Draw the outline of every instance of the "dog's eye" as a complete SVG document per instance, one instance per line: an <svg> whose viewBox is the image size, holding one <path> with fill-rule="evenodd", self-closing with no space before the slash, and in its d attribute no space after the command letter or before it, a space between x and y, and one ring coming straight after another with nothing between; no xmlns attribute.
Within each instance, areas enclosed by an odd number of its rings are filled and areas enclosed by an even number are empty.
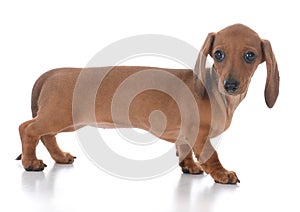
<svg viewBox="0 0 300 212"><path fill-rule="evenodd" d="M224 52L221 50L217 50L216 52L215 50L214 57L218 62L222 62L224 60L225 56Z"/></svg>
<svg viewBox="0 0 300 212"><path fill-rule="evenodd" d="M256 57L255 53L254 53L251 51L247 51L244 56L244 60L248 63L250 64L251 63L255 61Z"/></svg>

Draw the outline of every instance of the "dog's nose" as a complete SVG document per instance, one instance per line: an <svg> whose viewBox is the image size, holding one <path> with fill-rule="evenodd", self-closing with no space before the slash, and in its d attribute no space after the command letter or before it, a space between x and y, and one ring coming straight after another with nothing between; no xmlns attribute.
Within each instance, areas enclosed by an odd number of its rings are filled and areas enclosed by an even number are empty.
<svg viewBox="0 0 300 212"><path fill-rule="evenodd" d="M224 83L224 89L230 94L232 94L236 92L239 87L239 82L235 80L231 79L227 79L229 80L225 80Z"/></svg>

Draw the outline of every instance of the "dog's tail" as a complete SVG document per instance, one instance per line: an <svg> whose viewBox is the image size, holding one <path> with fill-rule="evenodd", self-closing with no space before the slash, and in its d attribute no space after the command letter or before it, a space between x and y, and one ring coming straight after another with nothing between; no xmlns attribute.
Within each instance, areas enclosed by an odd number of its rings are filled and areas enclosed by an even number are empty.
<svg viewBox="0 0 300 212"><path fill-rule="evenodd" d="M50 70L39 77L36 81L34 85L32 90L31 101L31 106L32 116L34 119L37 115L39 107L38 106L38 101L40 94L41 91L44 84L49 77L52 76L55 71L56 70ZM21 154L15 159L17 160L21 160L22 158L22 154Z"/></svg>

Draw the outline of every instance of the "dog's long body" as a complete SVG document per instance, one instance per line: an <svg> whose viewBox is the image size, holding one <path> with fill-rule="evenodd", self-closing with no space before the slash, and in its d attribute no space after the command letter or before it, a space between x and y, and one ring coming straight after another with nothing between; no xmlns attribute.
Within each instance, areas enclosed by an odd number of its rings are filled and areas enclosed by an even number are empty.
<svg viewBox="0 0 300 212"><path fill-rule="evenodd" d="M41 139L54 160L59 163L73 163L74 157L69 153L63 152L57 145L55 135L61 132L70 132L87 125L91 125L103 128L132 127L144 129L165 140L176 143L180 164L184 173L198 174L204 171L212 176L216 182L236 184L239 180L234 172L228 171L221 165L216 152L210 144L210 139L222 133L229 127L234 111L246 94L251 77L259 64L266 61L268 72L265 93L266 102L269 107L273 106L278 95L279 83L279 76L276 61L269 42L259 38L255 32L245 26L239 24L228 27L217 33L210 33L207 38L199 55L194 72L190 69L170 69L147 67L123 66L77 69L73 68L65 68L57 69L47 72L38 79L33 89L32 96L32 109L33 119L25 122L19 127L22 144L22 161L24 168L28 171L42 171L46 165L36 158L35 150L37 143ZM209 53L214 59L215 63L211 69L205 69L205 60ZM192 153L194 153L199 163L194 162Z"/></svg>

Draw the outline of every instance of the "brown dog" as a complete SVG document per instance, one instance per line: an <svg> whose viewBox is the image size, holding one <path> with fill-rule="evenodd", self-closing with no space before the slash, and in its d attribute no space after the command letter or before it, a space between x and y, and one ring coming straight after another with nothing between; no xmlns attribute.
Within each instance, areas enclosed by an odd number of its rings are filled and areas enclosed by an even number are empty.
<svg viewBox="0 0 300 212"><path fill-rule="evenodd" d="M265 99L267 106L271 108L275 104L279 91L279 75L276 60L269 41L263 40L251 29L241 24L237 24L228 27L216 33L209 33L199 55L194 72L189 69L169 69L146 67L128 67L123 66L79 69L75 68L64 68L52 70L42 75L35 83L32 94L32 111L33 119L22 123L19 128L22 144L22 164L27 171L42 171L46 165L36 158L36 147L40 138L54 160L58 163L71 163L75 160L71 154L64 152L58 147L55 136L61 132L69 132L88 125L92 125L105 128L132 127L144 129L165 140L176 143L180 163L183 173L198 174L204 171L212 176L216 182L234 184L240 181L234 172L226 170L220 163L217 153L210 143L210 139L222 133L229 127L234 111L245 96L251 79L258 65L265 61L267 66L267 77L265 89ZM205 69L205 61L209 54L215 60L212 69ZM164 125L160 115L156 116L153 111L163 112ZM194 153L199 163L194 162L192 153ZM185 86L180 85L174 79L179 79ZM135 90L144 89L135 95ZM188 98L192 102L185 102ZM128 100L131 104L126 106ZM128 86L124 85L125 81Z"/></svg>

